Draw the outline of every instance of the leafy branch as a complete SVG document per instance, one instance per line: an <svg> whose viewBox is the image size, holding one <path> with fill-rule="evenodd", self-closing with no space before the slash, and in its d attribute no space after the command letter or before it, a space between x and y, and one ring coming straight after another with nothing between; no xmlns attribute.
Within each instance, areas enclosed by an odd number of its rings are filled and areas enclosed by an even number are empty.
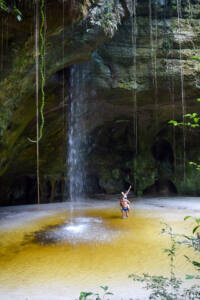
<svg viewBox="0 0 200 300"><path fill-rule="evenodd" d="M106 35L112 37L117 29L118 26L121 22L122 17L124 16L124 12L123 8L118 0L93 0L92 2L94 6L91 9L89 13L89 19L91 24L94 25L101 27L104 31Z"/></svg>
<svg viewBox="0 0 200 300"><path fill-rule="evenodd" d="M107 286L100 286L100 287L103 291L103 295L98 294L100 293L85 292L81 292L79 298L79 300L93 300L91 299L98 300L102 300L106 298L104 297L109 295L111 296L114 294L109 291L109 287ZM89 299L88 297L89 297L91 296L93 297Z"/></svg>

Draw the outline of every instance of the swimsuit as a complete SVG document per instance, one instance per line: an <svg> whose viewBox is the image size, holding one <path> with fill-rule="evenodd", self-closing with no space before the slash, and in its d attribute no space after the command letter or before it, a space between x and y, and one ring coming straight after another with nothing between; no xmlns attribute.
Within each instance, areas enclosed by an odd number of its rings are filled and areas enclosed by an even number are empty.
<svg viewBox="0 0 200 300"><path fill-rule="evenodd" d="M125 207L121 209L125 210L123 211L128 211L128 207Z"/></svg>

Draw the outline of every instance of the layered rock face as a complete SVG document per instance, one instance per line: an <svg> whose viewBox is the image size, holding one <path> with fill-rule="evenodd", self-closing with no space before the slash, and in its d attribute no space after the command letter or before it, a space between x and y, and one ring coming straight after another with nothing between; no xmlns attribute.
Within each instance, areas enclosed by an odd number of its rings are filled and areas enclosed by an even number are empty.
<svg viewBox="0 0 200 300"><path fill-rule="evenodd" d="M84 91L83 108L84 113L78 116L83 123L87 138L82 144L85 160L85 175L87 179L87 192L92 193L100 192L115 193L125 189L131 182L137 194L147 193L166 194L177 192L181 194L199 194L199 175L195 168L189 165L188 161L198 161L198 139L199 129L173 128L167 122L172 119L183 121L183 114L200 110L196 99L199 95L199 68L197 62L190 57L198 55L200 27L198 1L185 2L179 7L169 0L166 4L161 1L147 1L143 0L134 8L134 1L120 1L123 9L122 23L111 40L98 26L86 26L81 20L89 14L91 7L90 1L77 1L72 14L66 1L63 12L62 4L56 6L56 14L61 16L54 22L55 5L50 0L47 19L46 68L46 86L45 127L40 147L40 176L42 201L60 200L68 188L67 164L68 114L68 103L77 100L70 99L70 93L79 86L77 81L72 83L72 65L81 63L80 68L73 68L83 74L81 87ZM21 23L19 31L10 27L16 21L7 19L7 23L10 32L8 41L10 46L8 54L3 56L3 74L1 82L1 180L1 204L29 202L35 201L36 183L36 146L28 141L27 137L35 137L35 66L33 29L29 32ZM27 16L26 25L33 22L32 16Z"/></svg>
<svg viewBox="0 0 200 300"><path fill-rule="evenodd" d="M157 8L153 6L151 12L148 7L142 9L138 6L135 18L124 21L111 41L105 42L94 54L90 63L82 66L82 71L86 71L85 82L86 97L85 101L89 115L84 116L90 136L88 143L90 151L86 156L89 162L87 173L89 178L96 178L99 185L99 191L110 193L119 192L134 183L135 192L139 195L145 193L166 195L171 193L188 194L199 194L199 172L188 163L198 159L198 138L199 130L180 127L174 128L167 123L171 120L177 120L181 122L184 114L200 111L196 99L199 94L199 67L196 61L191 57L199 54L199 22L198 15L194 15L192 10L196 6L191 4L188 17L188 6L180 7L183 18L176 18L177 11L169 8Z"/></svg>

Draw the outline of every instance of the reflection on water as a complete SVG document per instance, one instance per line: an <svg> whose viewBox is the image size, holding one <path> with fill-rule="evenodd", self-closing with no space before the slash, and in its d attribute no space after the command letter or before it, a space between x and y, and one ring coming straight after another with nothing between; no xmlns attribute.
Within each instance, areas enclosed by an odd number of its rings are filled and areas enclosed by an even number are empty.
<svg viewBox="0 0 200 300"><path fill-rule="evenodd" d="M0 229L0 299L7 300L73 300L78 297L78 293L82 290L92 290L101 285L108 285L117 294L123 295L123 300L128 300L136 294L134 284L127 276L132 273L146 273L169 276L169 259L163 249L168 248L170 244L169 238L160 234L162 226L161 221L169 223L173 228L175 232L184 233L191 233L191 224L183 221L183 218L188 212L164 208L155 209L152 205L148 204L148 209L139 206L132 210L129 219L121 219L119 207L108 202L104 207L95 206L83 209L74 209L74 219L70 221L69 208L58 212L53 215L41 217L38 219L34 218L22 226L12 226L6 230ZM185 274L194 274L194 270L190 264L186 262L183 253L192 258L192 249L180 247L177 251L176 262L176 274L184 277ZM15 222L15 218L7 218L8 222ZM123 286L119 283L123 281ZM114 296L114 300L119 299ZM24 216L28 219L25 212ZM30 220L32 212L30 212Z"/></svg>
<svg viewBox="0 0 200 300"><path fill-rule="evenodd" d="M51 225L44 228L40 230L24 236L24 240L21 245L24 245L30 243L39 243L40 245L55 244L59 243L66 244L64 243L72 244L85 243L90 242L94 243L105 242L111 242L111 240L119 235L119 230L112 228L106 228L101 218L89 217L78 217L68 222L64 222L64 224L56 225Z"/></svg>

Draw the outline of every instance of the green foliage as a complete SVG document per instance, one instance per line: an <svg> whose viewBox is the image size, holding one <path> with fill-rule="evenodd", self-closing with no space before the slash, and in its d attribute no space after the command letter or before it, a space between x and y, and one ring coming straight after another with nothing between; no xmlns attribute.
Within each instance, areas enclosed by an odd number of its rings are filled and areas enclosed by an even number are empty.
<svg viewBox="0 0 200 300"><path fill-rule="evenodd" d="M96 25L101 27L108 36L112 37L117 29L119 23L120 24L121 23L121 19L124 15L124 12L122 7L119 1L109 0L93 0L92 2L94 6L95 7L92 7L89 13L90 22L92 25Z"/></svg>
<svg viewBox="0 0 200 300"><path fill-rule="evenodd" d="M23 21L22 20L22 13L16 6L15 4L13 7L8 7L5 0L0 0L0 9L5 12L14 14L19 22Z"/></svg>
<svg viewBox="0 0 200 300"><path fill-rule="evenodd" d="M164 249L164 252L168 253L168 255L170 258L170 271L171 279L172 281L175 277L174 269L175 269L174 261L176 252L176 243L175 236L172 231L172 227L165 223L162 224L166 227L164 227L161 232L163 234L168 234L170 237L171 244L171 248L169 249Z"/></svg>
<svg viewBox="0 0 200 300"><path fill-rule="evenodd" d="M134 274L129 275L129 278L131 278L135 281L145 283L144 289L151 291L150 296L149 294L149 299L154 299L173 300L175 299L180 300L184 299L183 294L180 289L182 284L182 281L175 278L172 280L166 277L160 276L154 276L144 273L143 272L143 276L139 276Z"/></svg>
<svg viewBox="0 0 200 300"><path fill-rule="evenodd" d="M7 5L6 5L4 0L0 0L0 8L4 11L8 12L8 8Z"/></svg>
<svg viewBox="0 0 200 300"><path fill-rule="evenodd" d="M196 113L189 113L184 115L184 118L189 118L190 122L178 122L174 120L170 120L168 123L173 125L176 126L185 126L193 128L196 128L200 126L200 115L199 115ZM198 171L200 171L200 164L198 164L194 162L189 162L189 164L195 166ZM193 59L197 61L198 62L200 62L200 56L192 56L191 59ZM197 98L197 102L200 102L200 98ZM196 86L199 87L200 89L200 86ZM173 0L175 1L177 0ZM200 67L200 64L199 65Z"/></svg>
<svg viewBox="0 0 200 300"><path fill-rule="evenodd" d="M105 296L111 296L114 294L109 291L109 287L107 286L101 286L99 287L103 290L103 294L101 296L99 293L87 292L81 292L79 298L79 300L101 300L105 299ZM91 296L92 296L91 298L87 298Z"/></svg>
<svg viewBox="0 0 200 300"><path fill-rule="evenodd" d="M144 288L150 291L149 299L160 300L160 299L165 300L175 300L173 299L180 300L185 299L190 300L200 299L200 286L196 285L193 285L189 288L183 288L183 281L176 278L175 273L175 266L174 262L176 255L176 251L177 245L181 244L185 244L185 240L183 241L177 241L177 236L178 238L182 237L186 238L186 242L190 245L195 248L195 244L191 243L195 240L194 236L190 236L174 234L170 225L163 223L165 227L163 228L161 233L166 234L170 236L171 243L171 247L168 249L164 249L164 252L167 253L170 260L170 278L165 277L161 276L154 276L144 273L142 277L134 274L132 274L128 277L131 278L135 281L137 281L145 284ZM194 218L190 216L186 216L183 220L188 220L189 218L193 218L195 222L195 226L192 231L193 235L200 226L200 218ZM200 263L196 261L190 259L189 257L185 256L188 262L190 262L200 272ZM193 279L200 279L199 275L196 276L192 275L186 275L186 280Z"/></svg>
<svg viewBox="0 0 200 300"><path fill-rule="evenodd" d="M79 300L84 300L88 298L86 297L93 295L93 293L89 292L81 292L79 298Z"/></svg>
<svg viewBox="0 0 200 300"><path fill-rule="evenodd" d="M168 123L173 125L176 126L187 126L193 128L199 127L200 125L200 116L196 113L189 113L184 115L184 118L187 118L191 121L189 122L178 122L174 120L170 120ZM197 100L199 99L200 101L199 97Z"/></svg>
<svg viewBox="0 0 200 300"><path fill-rule="evenodd" d="M200 62L200 57L198 56L192 56L191 59L193 59L197 61L198 62Z"/></svg>
<svg viewBox="0 0 200 300"><path fill-rule="evenodd" d="M189 162L190 165L195 166L198 171L200 171L200 164L198 164L194 162Z"/></svg>

